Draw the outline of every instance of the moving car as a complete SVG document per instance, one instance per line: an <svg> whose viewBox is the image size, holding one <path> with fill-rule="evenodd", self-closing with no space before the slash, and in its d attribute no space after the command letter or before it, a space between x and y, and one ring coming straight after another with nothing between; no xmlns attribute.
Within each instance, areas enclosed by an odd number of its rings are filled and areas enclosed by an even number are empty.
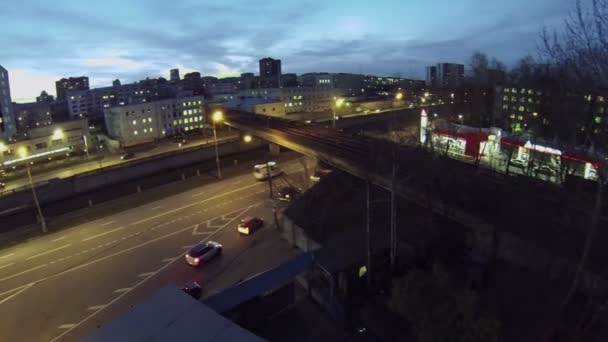
<svg viewBox="0 0 608 342"><path fill-rule="evenodd" d="M238 232L244 234L249 235L255 231L263 227L264 222L262 218L260 218L251 216L245 218L241 220L237 228Z"/></svg>
<svg viewBox="0 0 608 342"><path fill-rule="evenodd" d="M259 180L263 180L281 175L282 171L277 163L273 161L269 161L271 162L255 165L254 168L254 177Z"/></svg>
<svg viewBox="0 0 608 342"><path fill-rule="evenodd" d="M512 159L510 163L510 166L524 170L527 166L527 164L524 160L520 159Z"/></svg>
<svg viewBox="0 0 608 342"><path fill-rule="evenodd" d="M281 189L278 193L278 199L281 201L289 202L301 194L302 190L293 186L286 186Z"/></svg>
<svg viewBox="0 0 608 342"><path fill-rule="evenodd" d="M192 266L198 266L207 262L208 262L215 257L221 254L222 250L222 246L220 243L213 241L207 241L209 242L202 243L195 246L185 255L185 259L188 264Z"/></svg>
<svg viewBox="0 0 608 342"><path fill-rule="evenodd" d="M202 294L202 289L200 285L196 282L194 281L190 281L182 286L182 291L183 291L197 300L201 298Z"/></svg>
<svg viewBox="0 0 608 342"><path fill-rule="evenodd" d="M121 160L126 160L131 159L135 157L135 154L132 152L128 152L121 156Z"/></svg>

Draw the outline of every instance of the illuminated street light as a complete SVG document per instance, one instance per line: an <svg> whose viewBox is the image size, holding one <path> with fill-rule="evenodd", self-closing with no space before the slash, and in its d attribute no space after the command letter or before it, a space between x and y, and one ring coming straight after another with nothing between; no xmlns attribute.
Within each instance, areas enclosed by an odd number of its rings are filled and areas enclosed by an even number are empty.
<svg viewBox="0 0 608 342"><path fill-rule="evenodd" d="M54 140L62 139L64 137L64 133L61 129L58 129L54 130L52 138Z"/></svg>
<svg viewBox="0 0 608 342"><path fill-rule="evenodd" d="M431 95L430 94L429 92L425 92L424 95L425 98L427 98Z"/></svg>
<svg viewBox="0 0 608 342"><path fill-rule="evenodd" d="M220 111L215 111L212 116L213 128L214 139L215 151L216 163L218 178L221 179L222 177L220 165L218 146L217 136L216 129L216 123L217 123L223 120L223 113Z"/></svg>
<svg viewBox="0 0 608 342"><path fill-rule="evenodd" d="M34 200L38 213L39 218L41 222L42 233L47 233L47 227L38 199L33 182L31 175L30 167L30 163L25 159L25 163L29 182L32 192ZM18 148L17 152L21 158L26 158L28 154L28 150L23 146Z"/></svg>
<svg viewBox="0 0 608 342"><path fill-rule="evenodd" d="M402 100L403 98L403 94L400 92L396 94L395 97L396 100Z"/></svg>
<svg viewBox="0 0 608 342"><path fill-rule="evenodd" d="M220 111L215 111L212 116L212 120L214 123L219 122L223 120L223 113Z"/></svg>
<svg viewBox="0 0 608 342"><path fill-rule="evenodd" d="M424 103L426 102L426 99L425 98L421 98L421 102Z"/></svg>
<svg viewBox="0 0 608 342"><path fill-rule="evenodd" d="M336 110L334 109L342 107L345 101L343 98L334 98L334 105L332 108L333 113L332 118L332 126L335 130L336 120Z"/></svg>
<svg viewBox="0 0 608 342"><path fill-rule="evenodd" d="M243 136L243 140L245 143L249 143L253 140L252 139L251 135L248 134Z"/></svg>

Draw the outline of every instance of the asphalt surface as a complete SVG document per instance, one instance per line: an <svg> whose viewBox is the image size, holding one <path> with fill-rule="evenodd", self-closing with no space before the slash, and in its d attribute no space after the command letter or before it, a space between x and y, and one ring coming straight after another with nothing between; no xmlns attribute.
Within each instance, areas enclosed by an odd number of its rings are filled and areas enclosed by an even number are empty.
<svg viewBox="0 0 608 342"><path fill-rule="evenodd" d="M200 137L195 139L188 140L188 143L181 148L178 144L167 141L147 150L135 153L135 157L128 160L122 160L121 157L125 153L123 152L103 155L103 159L97 159L93 161L80 163L75 165L73 164L62 167L55 168L49 171L36 171L36 165L32 166L33 172L32 179L34 183L38 183L56 178L66 178L81 173L126 162L163 153L201 145L213 144L213 139ZM15 189L30 185L26 175L23 171L22 177L16 179L4 181L6 184L5 188L0 189L0 194ZM226 132L223 136L218 136L218 141L233 139L239 135ZM98 155L91 155L91 158L98 157Z"/></svg>
<svg viewBox="0 0 608 342"><path fill-rule="evenodd" d="M250 171L245 174L228 178L169 197L44 236L0 251L0 341L77 341L167 284L179 285L192 279L203 285L206 297L243 279L273 267L295 255L296 251L281 239L274 223L273 209L277 202L269 198L269 183L256 181ZM182 257L192 245L211 239L224 244L223 255L198 269L187 265ZM287 176L274 180L275 191L286 183L302 181L303 177L301 161L295 160L281 165ZM242 236L235 231L238 220L249 215L262 217L266 223L264 228L250 236Z"/></svg>

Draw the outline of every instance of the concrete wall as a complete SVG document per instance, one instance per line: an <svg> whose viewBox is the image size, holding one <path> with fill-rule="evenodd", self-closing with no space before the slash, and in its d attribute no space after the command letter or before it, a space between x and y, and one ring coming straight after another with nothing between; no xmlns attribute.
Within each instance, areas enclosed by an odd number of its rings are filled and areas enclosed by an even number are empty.
<svg viewBox="0 0 608 342"><path fill-rule="evenodd" d="M42 204L68 198L84 192L100 189L116 184L200 162L213 159L215 155L213 146L197 147L196 148L178 153L174 153L160 157L145 159L140 161L136 160L127 164L113 166L97 171L93 171L62 179L53 179L37 188L38 198ZM15 208L34 205L30 189L24 189L23 191L8 195L0 198L0 212L8 211ZM259 139L247 144L237 140L232 142L224 143L219 146L220 155L226 155L256 149L263 145Z"/></svg>

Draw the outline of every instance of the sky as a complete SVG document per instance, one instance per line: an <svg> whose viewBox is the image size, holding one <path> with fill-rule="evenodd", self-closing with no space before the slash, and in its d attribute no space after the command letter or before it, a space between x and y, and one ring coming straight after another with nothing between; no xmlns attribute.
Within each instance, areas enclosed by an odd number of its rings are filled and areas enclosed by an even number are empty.
<svg viewBox="0 0 608 342"><path fill-rule="evenodd" d="M116 77L124 83L162 76L168 78L170 68L179 68L182 75L190 71L220 77L237 76L244 71L258 73L258 59L268 56L281 59L283 73L328 72L348 72L424 79L425 65L441 62L466 63L474 51L484 52L510 65L526 54L538 55L540 30L559 28L573 5L574 0L460 0L456 1L436 0L283 0L279 1L223 0L139 0L72 1L21 0L4 1L0 13L0 64L8 70L13 101L20 102L31 100L43 90L55 95L54 81L63 77L87 75L92 87L109 86Z"/></svg>

